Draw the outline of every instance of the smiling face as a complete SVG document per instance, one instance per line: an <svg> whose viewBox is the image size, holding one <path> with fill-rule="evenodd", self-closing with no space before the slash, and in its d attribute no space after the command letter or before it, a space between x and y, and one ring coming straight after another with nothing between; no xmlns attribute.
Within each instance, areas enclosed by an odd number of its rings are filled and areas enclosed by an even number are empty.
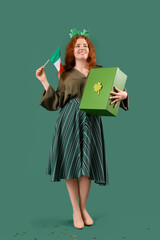
<svg viewBox="0 0 160 240"><path fill-rule="evenodd" d="M89 52L88 44L87 43L85 39L83 38L78 38L75 45L74 50L75 61L77 58L77 60L81 60L83 59L87 60Z"/></svg>

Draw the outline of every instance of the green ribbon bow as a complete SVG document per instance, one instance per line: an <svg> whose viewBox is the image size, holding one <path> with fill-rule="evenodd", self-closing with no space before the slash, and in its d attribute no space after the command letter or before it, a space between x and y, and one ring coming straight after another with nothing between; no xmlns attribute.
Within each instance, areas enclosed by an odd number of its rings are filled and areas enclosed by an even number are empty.
<svg viewBox="0 0 160 240"><path fill-rule="evenodd" d="M85 29L84 28L82 32L77 31L74 27L73 29L71 29L69 34L70 38L72 38L77 35L85 36L89 38L89 31Z"/></svg>

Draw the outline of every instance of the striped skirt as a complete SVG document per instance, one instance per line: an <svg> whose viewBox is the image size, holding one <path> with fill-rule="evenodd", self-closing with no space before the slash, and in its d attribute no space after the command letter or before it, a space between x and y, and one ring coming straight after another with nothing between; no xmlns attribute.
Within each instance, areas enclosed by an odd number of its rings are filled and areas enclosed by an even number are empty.
<svg viewBox="0 0 160 240"><path fill-rule="evenodd" d="M100 185L109 185L108 170L105 151L105 146L101 116L92 116L83 111L79 109L81 99L72 99L62 107L60 111L54 129L51 147L50 148L48 166L47 166L45 174L51 175L51 181L54 182L59 181L62 179L68 179L79 178L84 175L89 179Z"/></svg>

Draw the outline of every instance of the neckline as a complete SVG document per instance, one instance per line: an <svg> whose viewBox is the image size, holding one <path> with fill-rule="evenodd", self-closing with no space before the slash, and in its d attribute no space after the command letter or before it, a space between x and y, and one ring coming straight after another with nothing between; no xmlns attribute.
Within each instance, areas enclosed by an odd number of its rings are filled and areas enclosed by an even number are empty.
<svg viewBox="0 0 160 240"><path fill-rule="evenodd" d="M89 74L89 72L87 76L85 75L81 72L75 68L72 69L75 70L81 74L81 76L82 74L84 78L87 78Z"/></svg>

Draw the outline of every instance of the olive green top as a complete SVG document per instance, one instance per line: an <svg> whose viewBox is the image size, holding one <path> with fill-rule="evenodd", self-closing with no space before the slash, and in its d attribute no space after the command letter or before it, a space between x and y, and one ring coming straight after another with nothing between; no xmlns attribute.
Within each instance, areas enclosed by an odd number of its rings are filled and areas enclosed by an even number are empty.
<svg viewBox="0 0 160 240"><path fill-rule="evenodd" d="M86 76L82 73L76 69L72 68L71 70L66 71L62 73L60 77L58 86L56 92L50 84L48 88L48 89L43 91L40 103L40 105L50 111L54 111L59 109L61 106L61 108L71 99L81 99L82 97L88 76ZM120 104L120 108L121 106L124 110L128 110L128 95L127 98L121 101Z"/></svg>

